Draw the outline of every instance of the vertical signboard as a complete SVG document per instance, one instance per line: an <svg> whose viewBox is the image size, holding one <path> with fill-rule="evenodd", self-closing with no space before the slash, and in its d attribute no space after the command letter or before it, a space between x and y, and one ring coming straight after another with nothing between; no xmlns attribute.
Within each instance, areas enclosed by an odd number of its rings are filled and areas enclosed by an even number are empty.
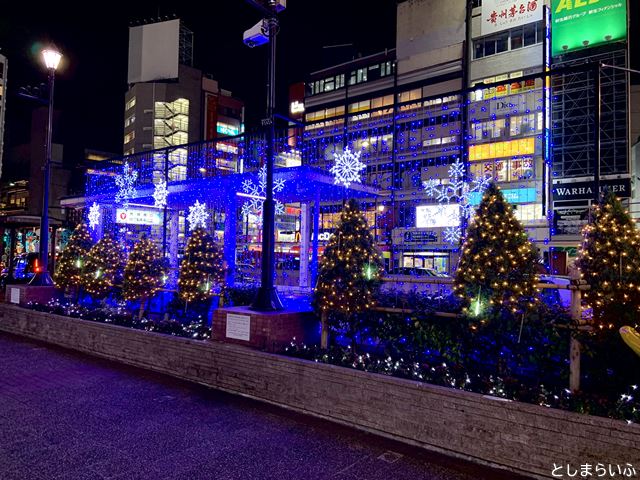
<svg viewBox="0 0 640 480"><path fill-rule="evenodd" d="M594 46L609 42L625 40L627 36L627 11L626 0L552 0L551 15L552 55L556 56L561 54Z"/></svg>

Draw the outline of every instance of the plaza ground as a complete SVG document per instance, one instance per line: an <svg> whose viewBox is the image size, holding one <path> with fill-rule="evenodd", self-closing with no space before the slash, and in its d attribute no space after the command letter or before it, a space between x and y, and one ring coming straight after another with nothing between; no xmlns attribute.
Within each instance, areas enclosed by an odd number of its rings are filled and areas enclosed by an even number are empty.
<svg viewBox="0 0 640 480"><path fill-rule="evenodd" d="M0 479L11 479L216 479L289 479L384 480L388 479L493 480L522 478L404 445L324 421L139 369L128 367L0 333Z"/></svg>

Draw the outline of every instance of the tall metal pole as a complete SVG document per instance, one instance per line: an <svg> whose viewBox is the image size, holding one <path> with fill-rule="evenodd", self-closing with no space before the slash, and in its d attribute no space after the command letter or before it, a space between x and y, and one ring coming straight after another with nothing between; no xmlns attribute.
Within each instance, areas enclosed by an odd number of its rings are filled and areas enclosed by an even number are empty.
<svg viewBox="0 0 640 480"><path fill-rule="evenodd" d="M271 6L270 14L267 19L270 51L268 74L267 116L262 123L267 127L266 172L266 198L263 205L263 220L261 285L251 308L258 311L276 311L284 309L274 284L275 212L273 194L273 173L275 153L275 127L274 122L275 100L276 41L278 25L275 6Z"/></svg>
<svg viewBox="0 0 640 480"><path fill-rule="evenodd" d="M600 187L601 181L600 177L601 169L601 122L602 118L601 77L601 69L600 64L598 64L594 69L595 81L596 99L595 132L595 140L594 142L595 154L594 182L595 198L596 205L600 199Z"/></svg>
<svg viewBox="0 0 640 480"><path fill-rule="evenodd" d="M48 272L49 234L49 197L52 144L53 105L55 78L55 68L48 68L49 95L48 100L48 118L46 138L46 154L45 163L43 169L43 186L42 209L40 228L40 238L39 251L40 267L32 279L29 284L36 286L42 286L53 285L53 282Z"/></svg>

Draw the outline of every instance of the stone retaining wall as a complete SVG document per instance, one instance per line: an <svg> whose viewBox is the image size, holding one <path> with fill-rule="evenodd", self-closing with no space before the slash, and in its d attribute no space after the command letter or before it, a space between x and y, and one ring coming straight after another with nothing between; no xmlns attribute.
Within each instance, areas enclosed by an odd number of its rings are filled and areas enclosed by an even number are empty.
<svg viewBox="0 0 640 480"><path fill-rule="evenodd" d="M0 306L0 330L32 338L128 364L149 369L325 418L433 450L540 478L551 478L553 464L577 468L586 463L622 464L631 463L640 468L640 425L524 404L426 384L270 354L231 344L192 340L37 312L5 304Z"/></svg>

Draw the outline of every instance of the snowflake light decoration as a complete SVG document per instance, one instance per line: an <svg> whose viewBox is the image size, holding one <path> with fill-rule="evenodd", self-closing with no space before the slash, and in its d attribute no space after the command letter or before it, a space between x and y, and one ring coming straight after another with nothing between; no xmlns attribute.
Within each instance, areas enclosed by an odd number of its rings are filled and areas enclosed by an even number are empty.
<svg viewBox="0 0 640 480"><path fill-rule="evenodd" d="M166 207L167 203L168 192L167 189L167 185L165 181L162 181L155 185L154 190L153 196L154 200L154 206L157 208L162 208Z"/></svg>
<svg viewBox="0 0 640 480"><path fill-rule="evenodd" d="M352 152L349 147L346 147L343 152L334 154L334 158L335 162L330 171L334 176L334 184L341 184L348 188L351 183L361 183L361 176L360 171L365 169L366 165L360 161L361 151Z"/></svg>
<svg viewBox="0 0 640 480"><path fill-rule="evenodd" d="M94 201L89 210L88 217L89 225L91 229L95 230L96 226L99 224L100 218L100 206L95 202Z"/></svg>
<svg viewBox="0 0 640 480"><path fill-rule="evenodd" d="M189 226L189 230L191 231L199 227L206 228L206 221L210 214L206 210L206 204L202 203L202 205L197 199L195 204L189 207L189 214L187 215L187 219Z"/></svg>
<svg viewBox="0 0 640 480"><path fill-rule="evenodd" d="M256 184L250 179L245 180L242 185L242 191L250 196L250 199L242 205L242 214L246 216L251 213L255 214L258 219L258 223L262 223L263 204L266 194L267 187L266 183L266 165L263 165L258 172L258 183ZM273 192L274 197L278 193L283 191L285 187L285 179L274 179ZM284 205L278 200L274 198L275 205L275 214L280 215L284 213Z"/></svg>
<svg viewBox="0 0 640 480"><path fill-rule="evenodd" d="M463 181L464 173L464 165L458 158L454 163L449 166L448 173L449 177L448 182L444 184L434 178L422 183L426 194L431 197L435 198L438 203L441 207L439 213L446 215L454 223L459 225L446 227L443 233L443 237L445 241L451 244L458 244L462 236L461 223L462 219L467 219L473 214L474 206L472 203L472 197L476 194L482 195L489 185L491 181L491 176L481 176L475 177L469 182ZM458 212L453 213L451 209L445 209L444 205L457 204L459 208Z"/></svg>
<svg viewBox="0 0 640 480"><path fill-rule="evenodd" d="M125 209L128 208L129 200L134 197L136 192L135 187L135 183L138 177L138 172L129 166L127 162L123 166L123 173L116 176L115 181L116 185L119 189L115 197L115 203L122 203Z"/></svg>

